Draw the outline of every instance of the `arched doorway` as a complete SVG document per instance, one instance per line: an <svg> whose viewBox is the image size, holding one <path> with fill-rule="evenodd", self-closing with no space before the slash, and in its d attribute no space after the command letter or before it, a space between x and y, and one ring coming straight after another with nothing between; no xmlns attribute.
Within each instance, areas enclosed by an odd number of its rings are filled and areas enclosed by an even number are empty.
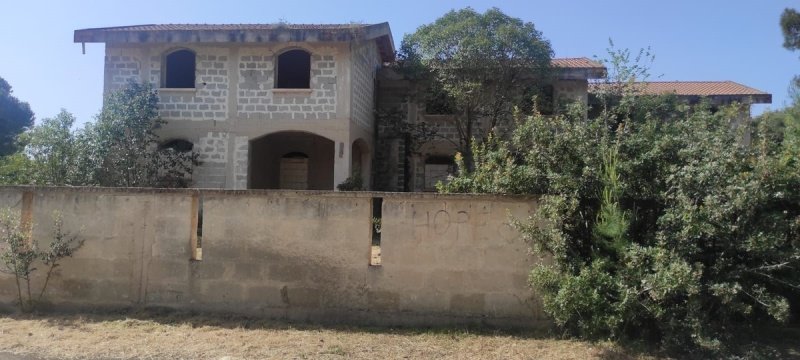
<svg viewBox="0 0 800 360"><path fill-rule="evenodd" d="M332 190L334 186L334 166L335 144L332 140L310 133L294 131L286 131L266 135L251 141L249 151L249 189L267 189Z"/></svg>
<svg viewBox="0 0 800 360"><path fill-rule="evenodd" d="M364 189L370 189L371 160L369 148L366 142L362 139L357 139L352 143L351 152L351 176L358 176L361 178Z"/></svg>

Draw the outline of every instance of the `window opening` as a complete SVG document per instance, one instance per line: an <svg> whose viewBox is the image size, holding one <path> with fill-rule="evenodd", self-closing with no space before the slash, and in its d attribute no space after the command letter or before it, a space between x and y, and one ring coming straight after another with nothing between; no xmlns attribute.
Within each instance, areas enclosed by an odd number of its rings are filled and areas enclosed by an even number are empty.
<svg viewBox="0 0 800 360"><path fill-rule="evenodd" d="M306 89L310 88L310 74L311 56L308 52L301 50L291 50L285 52L278 56L277 63L276 88L299 89Z"/></svg>
<svg viewBox="0 0 800 360"><path fill-rule="evenodd" d="M428 157L425 161L424 174L424 191L436 191L436 184L440 181L444 183L448 181L450 175L455 174L455 164L453 158L449 156L440 156L437 155Z"/></svg>
<svg viewBox="0 0 800 360"><path fill-rule="evenodd" d="M202 260L202 241L203 233L202 229L203 225L203 199L199 193L192 196L192 229L190 239L191 237L191 260L198 261Z"/></svg>
<svg viewBox="0 0 800 360"><path fill-rule="evenodd" d="M195 53L189 50L178 50L168 54L165 58L164 88L195 88L195 78L196 58Z"/></svg>
<svg viewBox="0 0 800 360"><path fill-rule="evenodd" d="M372 198L372 207L371 230L371 247L370 266L379 266L382 264L381 257L381 242L382 220L382 205L383 199L380 197Z"/></svg>

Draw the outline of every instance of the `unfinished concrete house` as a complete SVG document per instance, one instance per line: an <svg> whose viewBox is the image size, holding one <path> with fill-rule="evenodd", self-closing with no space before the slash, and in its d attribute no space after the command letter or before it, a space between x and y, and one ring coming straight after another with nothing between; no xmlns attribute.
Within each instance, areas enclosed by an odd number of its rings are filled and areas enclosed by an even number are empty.
<svg viewBox="0 0 800 360"><path fill-rule="evenodd" d="M75 30L74 41L78 43L96 42L105 43L104 92L118 89L129 81L148 82L158 87L161 117L168 121L160 133L165 145L198 153L201 163L194 172L191 186L200 188L333 190L350 176L360 177L365 189L388 191L433 191L436 183L454 172L453 156L457 150L458 136L452 115L429 112L418 93L421 87L391 70L389 65L395 60L395 49L388 23L370 25L352 24L301 25L297 24L252 24L224 25L188 24L142 25ZM743 114L749 116L749 104L771 102L771 95L733 82L657 82L643 84L644 94L672 93L692 103L706 97L715 105L743 103ZM558 58L552 60L556 75L546 87L551 102L576 101L591 104L592 83L605 77L606 69L602 64L587 58ZM412 140L394 132L376 115L387 109L400 110L401 121L411 124L424 122L435 127L440 136L419 146L411 146Z"/></svg>
<svg viewBox="0 0 800 360"><path fill-rule="evenodd" d="M157 86L160 99L160 116L168 122L159 135L167 142L180 144L199 153L201 164L194 172L192 186L206 188L249 189L298 189L331 190L353 173L361 174L365 183L369 183L374 129L374 77L381 64L394 61L394 48L389 25L384 23L373 25L294 25L272 24L242 25L144 25L76 30L74 36L75 42L105 42L105 92L113 91L131 81L148 82Z"/></svg>

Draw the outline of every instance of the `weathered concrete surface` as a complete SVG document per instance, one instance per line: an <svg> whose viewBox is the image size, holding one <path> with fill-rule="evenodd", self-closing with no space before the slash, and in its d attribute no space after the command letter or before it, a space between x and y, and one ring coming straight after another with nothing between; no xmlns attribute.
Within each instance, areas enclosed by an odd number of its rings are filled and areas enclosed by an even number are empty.
<svg viewBox="0 0 800 360"><path fill-rule="evenodd" d="M228 312L287 319L326 322L351 322L386 325L408 324L433 325L476 323L503 326L538 326L545 322L538 302L526 285L527 274L534 261L517 232L509 224L509 215L524 217L535 207L535 199L485 196L449 196L425 194L193 190L0 187L0 207L22 212L23 192L30 192L34 236L45 246L52 231L52 211L62 211L66 230L79 234L87 242L74 258L66 259L53 278L46 298L56 309L152 307ZM372 207L374 197L383 198L381 243L382 266L370 266ZM193 196L198 196L202 205L202 261L192 260ZM10 276L2 274L0 278L0 304L12 306L16 289ZM37 289L42 279L40 270L33 284Z"/></svg>

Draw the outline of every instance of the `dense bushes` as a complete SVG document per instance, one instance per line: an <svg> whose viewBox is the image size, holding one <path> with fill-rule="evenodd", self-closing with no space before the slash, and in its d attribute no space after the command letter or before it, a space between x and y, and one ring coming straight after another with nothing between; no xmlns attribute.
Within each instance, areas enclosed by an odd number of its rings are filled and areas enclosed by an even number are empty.
<svg viewBox="0 0 800 360"><path fill-rule="evenodd" d="M750 126L743 126L736 106L714 112L703 106L691 108L668 98L652 98L623 95L624 109L617 105L605 108L597 118L585 119L583 108L552 117L519 115L517 127L509 139L495 139L475 147L476 171L464 172L440 187L440 191L543 194L537 212L529 219L519 219L516 223L536 251L553 255L554 264L534 267L530 279L535 291L542 296L545 308L559 326L586 337L656 341L666 346L694 346L711 351L724 349L731 338L755 324L783 323L790 318L790 303L800 295L800 123L791 117L764 117ZM747 134L752 133L753 141L748 145Z"/></svg>
<svg viewBox="0 0 800 360"><path fill-rule="evenodd" d="M75 185L125 187L186 187L190 183L193 166L198 163L196 153L160 146L162 141L155 132L165 123L158 115L158 97L155 89L150 85L131 82L124 87L107 95L101 112L94 122L86 124L84 128L74 129L75 117L63 110L55 118L48 118L17 138L23 151L0 158L0 184Z"/></svg>

